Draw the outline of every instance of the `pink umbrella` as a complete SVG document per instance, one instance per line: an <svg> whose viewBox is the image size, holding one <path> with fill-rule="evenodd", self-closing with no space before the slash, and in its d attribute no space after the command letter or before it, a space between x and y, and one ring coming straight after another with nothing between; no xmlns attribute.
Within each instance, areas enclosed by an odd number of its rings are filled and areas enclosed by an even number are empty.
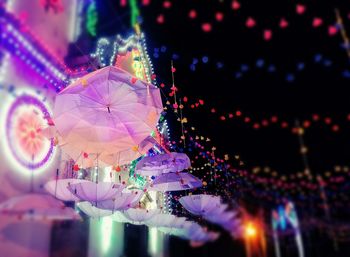
<svg viewBox="0 0 350 257"><path fill-rule="evenodd" d="M135 169L135 173L139 174L143 176L156 176L160 175L164 173L175 172L179 172L190 167L191 163L189 158L186 154L173 152L172 153L156 155L154 156L149 156L144 158L138 162Z"/></svg>
<svg viewBox="0 0 350 257"><path fill-rule="evenodd" d="M202 184L201 180L194 176L190 174L186 173L167 173L157 177L150 186L149 190L156 191L160 191L164 192L171 191L178 191L192 189L197 188L202 186Z"/></svg>
<svg viewBox="0 0 350 257"><path fill-rule="evenodd" d="M0 204L0 215L6 215L17 216L23 219L46 220L65 220L80 219L79 215L71 208L67 207L60 201L49 195L45 194L29 193L31 194L27 194L14 197Z"/></svg>
<svg viewBox="0 0 350 257"><path fill-rule="evenodd" d="M47 182L44 186L45 190L49 192L50 194L63 201L76 201L80 200L77 196L72 193L68 188L69 185L74 184L88 182L87 180L79 179L59 179L55 180L52 180Z"/></svg>
<svg viewBox="0 0 350 257"><path fill-rule="evenodd" d="M83 149L88 153L103 153L112 154L136 147L154 130L163 108L159 89L152 85L136 79L130 74L122 70L112 66L108 66L89 74L78 80L60 92L56 97L54 109L53 120L59 133L64 139L67 142L77 149Z"/></svg>
<svg viewBox="0 0 350 257"><path fill-rule="evenodd" d="M81 183L73 184L69 184L68 188L73 194L81 200L84 201L96 202L101 201L108 200L112 199L125 188L125 185L115 183L111 182L101 182L97 183L89 181Z"/></svg>
<svg viewBox="0 0 350 257"><path fill-rule="evenodd" d="M195 215L204 215L207 213L218 211L221 204L221 200L219 196L201 194L199 195L191 195L185 196L180 198L179 201L186 210Z"/></svg>
<svg viewBox="0 0 350 257"><path fill-rule="evenodd" d="M111 210L115 211L116 210L125 210L136 206L140 200L143 195L143 191L141 190L131 190L128 192L120 192L122 193L116 195L113 199L97 202L96 207L101 208L99 209Z"/></svg>

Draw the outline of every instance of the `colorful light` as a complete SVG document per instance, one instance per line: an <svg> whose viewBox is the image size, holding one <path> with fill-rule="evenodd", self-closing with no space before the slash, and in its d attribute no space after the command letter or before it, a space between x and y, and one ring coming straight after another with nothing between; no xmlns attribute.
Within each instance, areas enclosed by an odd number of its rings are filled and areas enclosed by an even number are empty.
<svg viewBox="0 0 350 257"><path fill-rule="evenodd" d="M245 228L244 229L246 238L252 238L252 239L256 237L257 235L257 229L253 222L248 222L245 226Z"/></svg>

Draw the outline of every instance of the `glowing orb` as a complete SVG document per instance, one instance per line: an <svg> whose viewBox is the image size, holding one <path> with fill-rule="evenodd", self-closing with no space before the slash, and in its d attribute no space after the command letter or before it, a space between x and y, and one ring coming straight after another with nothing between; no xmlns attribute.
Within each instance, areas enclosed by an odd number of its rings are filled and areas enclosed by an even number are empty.
<svg viewBox="0 0 350 257"><path fill-rule="evenodd" d="M47 125L47 119L49 115L48 111L44 104L38 99L29 95L23 95L18 97L17 97L10 107L6 121L6 134L9 148L15 160L24 167L25 167L31 170L37 169L41 167L49 161L53 152L53 142L46 139L43 135L41 129Z"/></svg>

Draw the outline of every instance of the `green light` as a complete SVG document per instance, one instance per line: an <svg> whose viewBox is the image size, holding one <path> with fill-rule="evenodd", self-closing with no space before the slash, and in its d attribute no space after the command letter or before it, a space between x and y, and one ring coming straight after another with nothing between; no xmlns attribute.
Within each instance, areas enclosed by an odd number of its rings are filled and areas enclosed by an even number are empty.
<svg viewBox="0 0 350 257"><path fill-rule="evenodd" d="M96 8L96 4L93 0L88 7L87 12L87 17L86 28L89 34L94 37L96 36L96 27L98 20L98 14Z"/></svg>
<svg viewBox="0 0 350 257"><path fill-rule="evenodd" d="M138 174L135 174L135 170L136 164L138 161L139 160L135 160L133 161L132 161L129 169L130 173L129 174L129 181L136 184L136 186L137 186L142 189L145 187L146 183L146 179Z"/></svg>
<svg viewBox="0 0 350 257"><path fill-rule="evenodd" d="M105 255L110 249L112 237L112 229L113 221L111 217L103 217L101 221L101 228L100 226L101 232L102 247L102 251Z"/></svg>
<svg viewBox="0 0 350 257"><path fill-rule="evenodd" d="M138 23L137 21L138 16L139 18L140 12L137 5L137 0L129 0L129 3L131 11L131 26L133 27Z"/></svg>

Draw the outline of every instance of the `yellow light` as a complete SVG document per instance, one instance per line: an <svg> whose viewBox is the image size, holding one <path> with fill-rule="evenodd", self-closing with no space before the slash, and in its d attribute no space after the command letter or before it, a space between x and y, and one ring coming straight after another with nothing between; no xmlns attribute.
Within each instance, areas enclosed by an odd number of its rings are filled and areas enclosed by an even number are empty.
<svg viewBox="0 0 350 257"><path fill-rule="evenodd" d="M245 227L245 234L247 238L252 238L256 237L257 233L257 230L253 223L249 222Z"/></svg>

